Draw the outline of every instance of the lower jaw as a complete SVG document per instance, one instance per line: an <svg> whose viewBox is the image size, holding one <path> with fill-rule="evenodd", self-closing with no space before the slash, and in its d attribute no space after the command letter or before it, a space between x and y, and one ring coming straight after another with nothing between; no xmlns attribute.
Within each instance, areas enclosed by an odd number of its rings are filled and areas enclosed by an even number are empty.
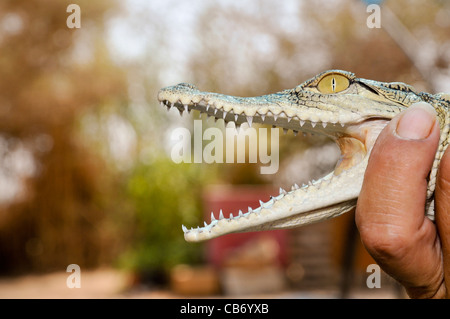
<svg viewBox="0 0 450 319"><path fill-rule="evenodd" d="M201 228L189 230L185 229L185 240L193 242L207 240L230 233L277 229L291 228L313 223L338 216L350 210L356 206L356 201L362 186L363 177L368 158L366 157L352 169L344 171L337 177L333 172L318 180L313 184L287 192L282 195L272 198L268 203L264 203L259 207L246 214L229 219L214 220L211 224Z"/></svg>

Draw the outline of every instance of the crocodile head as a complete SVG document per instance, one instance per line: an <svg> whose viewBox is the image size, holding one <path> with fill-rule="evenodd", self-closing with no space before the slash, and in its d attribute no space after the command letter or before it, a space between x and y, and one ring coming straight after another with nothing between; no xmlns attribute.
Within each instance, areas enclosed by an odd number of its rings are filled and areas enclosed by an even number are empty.
<svg viewBox="0 0 450 319"><path fill-rule="evenodd" d="M299 187L296 183L290 190L280 189L279 195L273 197L266 203L260 202L261 206L245 212L240 211L225 219L221 211L217 220L212 213L210 223L195 229L182 226L186 241L201 241L230 233L295 227L338 216L354 208L361 189L365 170L370 152L380 132L393 117L415 102L424 101L441 108L439 96L416 92L413 87L399 82L387 83L358 78L352 73L339 70L330 70L322 73L292 89L257 97L238 97L199 91L195 86L184 83L161 89L157 97L162 105L168 108L175 107L181 112L186 111L197 110L210 116L234 122L238 125L247 122L250 126L254 123L268 124L287 130L310 132L326 135L337 143L341 151L341 156L334 171L320 179Z"/></svg>

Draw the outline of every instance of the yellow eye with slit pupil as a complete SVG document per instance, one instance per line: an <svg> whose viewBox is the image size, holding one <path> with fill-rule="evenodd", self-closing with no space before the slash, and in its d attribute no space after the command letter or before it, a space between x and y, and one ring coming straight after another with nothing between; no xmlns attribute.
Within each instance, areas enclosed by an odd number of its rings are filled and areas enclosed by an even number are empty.
<svg viewBox="0 0 450 319"><path fill-rule="evenodd" d="M348 88L350 84L348 78L340 74L334 73L326 75L322 78L318 84L318 90L322 93L328 94L333 93L337 93L342 91Z"/></svg>

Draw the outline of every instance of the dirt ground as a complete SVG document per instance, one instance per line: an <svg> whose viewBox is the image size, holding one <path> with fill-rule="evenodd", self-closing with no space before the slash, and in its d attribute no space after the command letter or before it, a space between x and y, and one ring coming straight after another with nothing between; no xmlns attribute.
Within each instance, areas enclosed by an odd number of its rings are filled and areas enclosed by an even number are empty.
<svg viewBox="0 0 450 319"><path fill-rule="evenodd" d="M0 298L4 299L7 298L114 298L119 296L130 286L130 275L113 270L104 270L84 271L81 274L81 288L68 288L66 282L70 273L62 272L53 273L42 275L29 275L17 277L5 278L0 278Z"/></svg>
<svg viewBox="0 0 450 319"><path fill-rule="evenodd" d="M58 298L65 299L134 298L183 298L187 296L176 295L168 290L151 290L144 287L136 287L132 285L133 281L133 276L127 273L110 269L101 269L93 271L84 271L81 275L81 288L68 288L66 282L70 273L60 272L42 275L31 275L9 278L0 278L0 299L33 299L37 298L48 299ZM248 298L337 298L337 292L333 291L320 291L294 292L293 291L280 293L275 295L266 295L244 296ZM381 298L386 299L397 298L392 292L366 290L362 291L354 291L350 297L353 298ZM222 298L224 296L209 296L216 297ZM226 296L229 298L234 296Z"/></svg>

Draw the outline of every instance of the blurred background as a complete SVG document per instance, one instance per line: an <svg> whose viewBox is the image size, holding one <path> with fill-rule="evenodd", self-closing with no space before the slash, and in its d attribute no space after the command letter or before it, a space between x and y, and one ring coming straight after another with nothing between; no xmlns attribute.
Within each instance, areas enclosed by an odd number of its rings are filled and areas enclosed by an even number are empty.
<svg viewBox="0 0 450 319"><path fill-rule="evenodd" d="M205 119L195 112L181 117L175 109L168 112L159 105L156 96L160 88L182 82L194 83L202 90L242 96L256 96L294 87L318 73L331 68L353 71L359 77L382 81L402 81L431 94L450 90L450 2L443 0L400 0L372 1L350 0L221 1L137 0L116 1L4 0L0 2L0 298L85 297L269 296L274 297L371 297L402 298L404 294L394 281L382 274L381 289L368 289L366 267L373 262L360 243L351 213L334 220L293 230L231 235L200 244L185 243L180 224L190 227L203 224L213 210L217 216L220 207L227 214L267 200L281 188L322 176L333 169L339 153L334 144L320 137L280 135L280 169L276 175L259 175L260 164L176 164L170 159L171 133L177 126L192 129L193 119ZM69 289L66 285L68 264L78 264L81 269L81 289ZM81 28L69 28L66 22L71 13L66 11L69 3L75 3L81 8ZM370 3L381 4L381 28L368 28L367 21L373 12L365 12ZM203 124L225 129L223 120Z"/></svg>

